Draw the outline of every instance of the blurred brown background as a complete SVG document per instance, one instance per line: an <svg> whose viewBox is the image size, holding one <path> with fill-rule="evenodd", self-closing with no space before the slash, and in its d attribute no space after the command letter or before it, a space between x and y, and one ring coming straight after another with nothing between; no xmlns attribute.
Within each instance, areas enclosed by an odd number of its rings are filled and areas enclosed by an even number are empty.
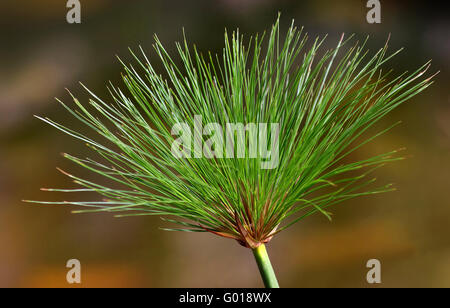
<svg viewBox="0 0 450 308"><path fill-rule="evenodd" d="M334 220L331 224L321 215L310 217L277 237L267 245L281 285L287 287L367 287L365 265L368 259L378 258L382 265L382 287L450 287L450 111L448 85L450 60L449 19L442 6L428 1L395 3L381 0L382 24L366 23L366 1L299 1L275 0L143 1L81 0L82 25L66 23L66 0L19 1L1 0L0 8L0 287L69 287L65 279L67 259L80 259L82 267L82 286L131 287L261 287L262 283L251 253L234 242L208 234L165 233L157 228L164 223L157 218L113 218L110 214L72 215L69 207L39 206L22 203L21 199L64 200L65 194L40 192L39 187L74 187L70 180L56 171L55 165L88 177L88 172L74 166L60 156L60 151L82 155L86 150L84 146L34 118L33 114L45 115L75 128L81 127L55 102L54 97L69 101L65 86L81 98L87 98L77 83L81 80L102 97L107 97L106 80L119 84L121 68L114 55L130 60L127 48L141 45L150 52L153 32L174 52L174 40L181 40L184 26L189 40L204 50L218 52L222 49L223 30L239 28L244 33L263 32L275 19L278 11L282 11L282 23L285 30L293 17L312 36L329 34L328 47L335 45L341 33L354 33L360 41L370 34L369 49L379 49L391 32L391 51L403 46L407 49L389 63L397 73L417 68L429 59L433 59L432 71L441 70L434 85L389 116L382 124L402 120L403 124L356 153L357 157L404 147L412 158L385 167L377 172L380 183L395 182L398 192L352 200L333 208ZM79 200L93 197L80 195Z"/></svg>

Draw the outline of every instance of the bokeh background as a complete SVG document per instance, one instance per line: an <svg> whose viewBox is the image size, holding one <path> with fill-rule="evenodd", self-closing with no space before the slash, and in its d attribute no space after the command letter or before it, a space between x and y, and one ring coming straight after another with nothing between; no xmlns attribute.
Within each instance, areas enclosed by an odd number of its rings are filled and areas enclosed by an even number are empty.
<svg viewBox="0 0 450 308"><path fill-rule="evenodd" d="M282 233L267 245L282 287L373 287L366 282L366 261L372 258L380 259L382 267L382 287L450 287L450 123L449 86L450 22L448 14L438 3L402 1L381 1L382 24L366 23L366 1L338 1L326 0L304 1L273 0L143 1L82 0L82 25L66 23L66 0L17 1L1 0L0 8L0 287L71 287L66 281L66 261L72 258L80 259L82 267L82 287L261 287L262 283L251 253L233 241L209 235L166 232L157 229L164 223L157 218L113 218L110 214L72 215L68 207L23 204L22 199L65 200L66 195L39 191L39 187L74 187L68 178L56 171L57 166L83 176L91 175L65 160L59 153L85 154L86 147L34 118L33 114L45 115L75 128L81 127L55 102L54 96L69 102L66 86L82 99L86 98L77 81L82 81L102 97L107 97L106 82L110 80L119 85L121 68L115 56L131 61L127 48L141 45L151 53L152 36L156 32L169 50L174 51L174 41L181 40L183 26L190 42L195 42L201 50L222 51L223 30L239 28L244 33L263 32L275 19L279 10L282 14L282 25L285 30L293 17L312 36L330 34L325 47L336 44L342 32L353 33L361 40L370 34L369 49L374 50L382 46L391 32L391 52L404 46L405 50L390 63L397 73L416 68L433 58L431 72L441 70L434 85L390 115L382 124L387 125L401 119L404 123L356 153L357 158L405 146L409 159L387 166L377 172L380 183L395 182L398 192L356 199L335 207L333 224L321 215L311 217ZM94 196L80 195L79 200Z"/></svg>

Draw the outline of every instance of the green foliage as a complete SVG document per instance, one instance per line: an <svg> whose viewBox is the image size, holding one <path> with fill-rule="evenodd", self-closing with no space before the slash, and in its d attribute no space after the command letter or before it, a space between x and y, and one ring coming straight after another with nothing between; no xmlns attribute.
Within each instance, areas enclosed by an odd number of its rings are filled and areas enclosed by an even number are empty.
<svg viewBox="0 0 450 308"><path fill-rule="evenodd" d="M254 36L246 47L238 31L225 35L225 44L222 55L202 54L185 42L176 45L182 64L178 67L155 35L154 47L165 70L164 76L157 73L145 54L138 56L132 52L139 67L124 64L123 79L129 94L111 85L112 102L105 102L86 88L92 97L89 109L73 97L76 107L72 108L60 102L74 117L88 126L101 138L91 138L47 118L39 118L60 130L84 142L98 155L96 159L64 155L67 159L120 185L121 189L108 187L67 173L82 189L48 189L66 192L95 191L104 197L104 201L84 202L37 202L45 204L72 204L88 208L77 212L113 212L118 216L161 215L166 221L180 225L182 231L207 231L236 240L244 246L254 248L270 240L272 236L317 211L330 218L327 207L355 197L393 190L390 185L373 188L368 174L383 164L401 159L394 151L351 162L349 154L391 128L367 136L368 130L389 112L430 85L431 78L420 78L428 67L428 63L412 73L393 77L381 70L382 66L398 52L387 56L387 44L370 58L364 47L356 44L342 51L349 41L341 39L336 48L317 56L324 39L315 39L310 48L306 48L308 37L292 25L283 40L277 20L267 36ZM278 168L264 170L260 168L261 159L241 158L232 159L176 158L171 154L171 145L176 136L171 136L171 126L183 121L192 127L195 114L202 115L204 122L231 123L280 123Z"/></svg>

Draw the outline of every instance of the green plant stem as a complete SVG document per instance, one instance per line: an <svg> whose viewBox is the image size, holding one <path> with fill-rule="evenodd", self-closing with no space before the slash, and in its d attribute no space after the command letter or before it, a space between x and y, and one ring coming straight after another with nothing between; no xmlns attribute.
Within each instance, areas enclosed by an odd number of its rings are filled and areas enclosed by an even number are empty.
<svg viewBox="0 0 450 308"><path fill-rule="evenodd" d="M268 255L264 244L261 245L254 249L252 249L253 253L261 275L266 288L280 288L275 274Z"/></svg>

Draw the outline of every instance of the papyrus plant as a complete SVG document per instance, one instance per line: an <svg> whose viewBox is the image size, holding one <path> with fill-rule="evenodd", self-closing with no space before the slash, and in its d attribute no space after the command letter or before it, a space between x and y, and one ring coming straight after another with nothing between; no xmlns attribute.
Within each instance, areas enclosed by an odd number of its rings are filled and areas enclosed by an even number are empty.
<svg viewBox="0 0 450 308"><path fill-rule="evenodd" d="M86 144L92 149L93 157L83 158L64 153L67 159L120 185L107 186L64 172L82 188L45 190L69 192L92 191L102 196L101 201L53 202L38 202L46 204L71 204L87 208L75 212L111 212L118 216L159 215L167 222L181 226L165 230L205 232L232 239L253 251L266 287L277 287L278 283L264 247L275 235L316 212L330 218L328 207L355 197L391 191L391 185L375 186L369 173L386 163L401 159L396 150L356 160L350 154L394 126L389 126L374 133L372 128L380 119L404 102L432 84L431 78L420 78L428 67L428 63L413 72L391 77L391 70L382 68L397 52L387 55L387 45L370 56L364 47L343 37L332 51L319 52L324 39L307 40L307 36L292 25L285 35L280 35L278 20L267 35L252 37L247 45L238 31L226 36L222 54L201 53L184 42L176 44L179 58L173 59L155 35L155 56L147 57L142 50L138 55L132 52L137 65L124 65L123 81L127 90L110 85L111 99L103 100L86 88L90 95L89 106L73 97L74 105L61 104L77 119L93 130L92 134L84 135L48 118L38 118ZM170 150L175 138L170 129L180 122L194 126L194 115L200 115L205 123L218 123L224 127L229 123L279 123L279 137L268 134L268 138L278 138L279 160L277 168L261 169L262 158L239 158L175 157ZM157 57L165 70L157 72L152 64ZM211 136L202 134L202 142Z"/></svg>

